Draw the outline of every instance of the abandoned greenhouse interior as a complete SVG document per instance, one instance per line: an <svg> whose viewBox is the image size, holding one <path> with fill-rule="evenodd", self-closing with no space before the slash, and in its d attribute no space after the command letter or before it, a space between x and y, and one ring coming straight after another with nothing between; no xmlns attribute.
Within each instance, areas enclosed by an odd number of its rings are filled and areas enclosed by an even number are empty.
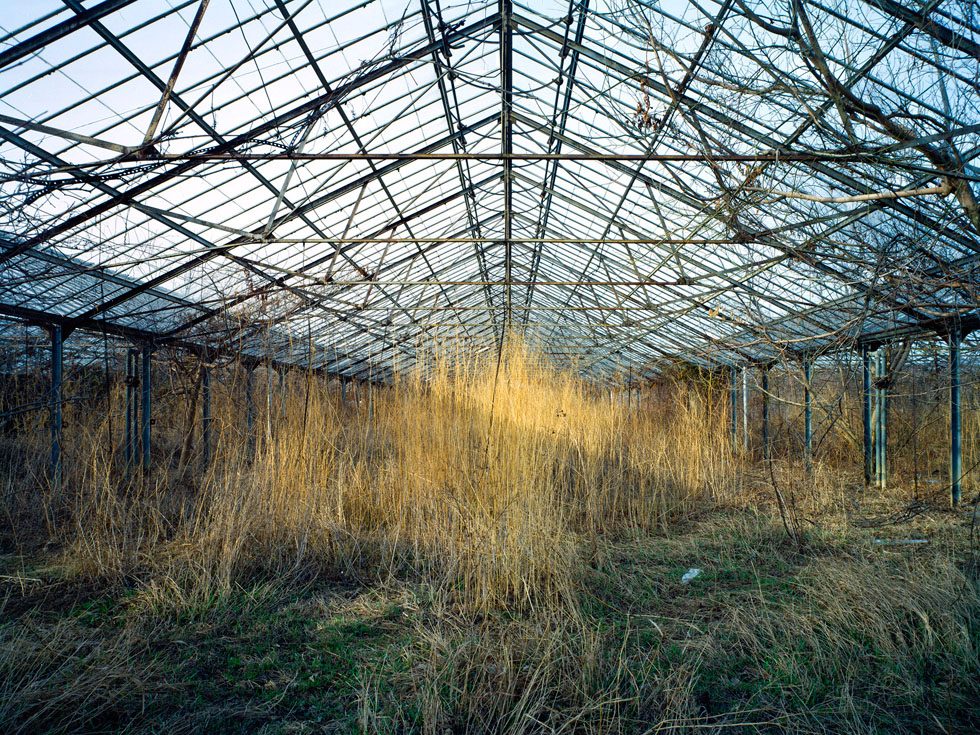
<svg viewBox="0 0 980 735"><path fill-rule="evenodd" d="M0 0L0 731L7 733L980 733L980 270L980 4L964 0Z"/></svg>

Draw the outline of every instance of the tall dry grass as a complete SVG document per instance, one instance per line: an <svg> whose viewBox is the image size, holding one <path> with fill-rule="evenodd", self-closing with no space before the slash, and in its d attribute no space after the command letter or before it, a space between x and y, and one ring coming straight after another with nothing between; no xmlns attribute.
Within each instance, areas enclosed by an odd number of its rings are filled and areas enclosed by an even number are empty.
<svg viewBox="0 0 980 735"><path fill-rule="evenodd" d="M445 352L428 355L423 368L401 375L388 387L359 386L343 400L336 384L299 372L281 381L259 369L254 377L256 413L252 443L245 432L242 370L227 370L215 386L215 461L204 471L194 450L193 386L171 391L158 402L153 470L126 477L106 413L71 414L66 483L59 497L48 495L16 514L44 513L44 533L65 547L64 557L80 572L95 577L134 577L160 591L159 599L208 600L250 575L323 573L378 577L421 574L453 599L475 608L561 604L571 599L580 558L600 536L664 529L682 512L709 499L734 495L738 477L727 439L722 393L678 382L654 407L630 405L558 369L515 339L499 358L465 359Z"/></svg>
<svg viewBox="0 0 980 735"><path fill-rule="evenodd" d="M235 364L213 369L214 457L206 468L201 461L197 365L157 364L152 470L127 474L121 454L123 392L66 407L65 482L59 492L46 484L47 431L42 416L28 416L0 441L2 544L27 555L46 545L44 578L9 577L38 593L0 600L0 720L12 731L81 731L141 718L146 692L193 692L191 687L172 689L167 676L196 677L197 660L170 662L155 649L157 636L180 645L193 633L201 650L230 635L237 656L265 659L228 620L240 616L238 601L317 590L306 602L323 619L298 633L305 644L283 657L279 706L255 696L178 721L189 730L217 715L279 719L313 679L299 679L287 662L321 655L363 732L728 732L745 729L779 732L967 731L976 718L978 590L964 557L964 520L942 510L944 529L928 546L875 546L868 534L919 535L918 525L854 532L855 491L860 489L860 444L852 445L861 410L845 375L822 375L816 424L826 429L812 474L799 461L799 413L792 386L773 379L775 460L767 468L730 446L727 384L715 374L680 372L629 396L555 369L533 350L513 340L499 360L436 352L388 386L347 386L296 370L285 377L256 367L254 437L246 433L245 371ZM112 617L73 615L49 625L41 591L69 579L80 588L100 590L97 582L127 582L108 591ZM306 647L306 634L335 620L375 620L392 638L343 637L351 673L331 666L338 649ZM241 623L257 639L285 608L271 603ZM359 598L343 602L348 585L304 586L313 577L364 581ZM772 489L781 487L791 522L780 525ZM705 571L689 586L679 576L693 564ZM179 720L151 719L146 731L158 731ZM220 697L242 690L223 681Z"/></svg>

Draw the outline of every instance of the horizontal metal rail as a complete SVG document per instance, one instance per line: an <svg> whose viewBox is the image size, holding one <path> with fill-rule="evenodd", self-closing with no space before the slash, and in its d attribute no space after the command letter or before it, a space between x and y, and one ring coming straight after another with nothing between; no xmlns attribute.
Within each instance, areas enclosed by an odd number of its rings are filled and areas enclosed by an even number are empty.
<svg viewBox="0 0 980 735"><path fill-rule="evenodd" d="M336 286L382 285L403 286L528 286L533 284L540 286L685 286L697 285L701 281L712 279L716 274L709 274L702 276L686 279L662 280L538 280L534 281L501 279L497 280L376 280L370 279L344 280L328 278L322 279L322 284ZM411 309L411 306L402 306L406 309ZM311 281L318 280L311 277Z"/></svg>
<svg viewBox="0 0 980 735"><path fill-rule="evenodd" d="M50 398L44 399L25 404L0 412L0 424L18 416L29 413L39 411L49 411L52 407L52 402ZM60 400L61 405L84 402L106 395L103 391L102 393L78 396L64 397Z"/></svg>
<svg viewBox="0 0 980 735"><path fill-rule="evenodd" d="M297 238L269 236L254 234L247 237L256 244L266 243L273 244L456 244L504 243L504 238L491 236L483 237L419 237L411 238L399 237L311 238ZM752 237L735 239L731 238L712 239L696 238L683 239L671 238L620 239L608 238L518 238L511 238L509 242L520 244L562 244L583 245L590 244L613 245L654 245L661 246L684 245L702 245L706 246L740 244L754 242L756 238Z"/></svg>
<svg viewBox="0 0 980 735"><path fill-rule="evenodd" d="M162 154L144 153L137 158L140 164L150 161L280 161L342 161L469 160L493 161L605 161L674 162L701 162L708 163L731 162L751 163L760 162L776 163L785 162L858 162L882 164L881 155L878 151L858 152L849 151L791 152L772 151L748 154L614 153L565 153L529 152L525 153L473 152L335 152L313 153L288 152L167 153ZM114 161L104 161L88 164L76 164L73 169L105 165ZM902 161L889 161L885 165L902 166ZM122 163L127 159L116 159Z"/></svg>

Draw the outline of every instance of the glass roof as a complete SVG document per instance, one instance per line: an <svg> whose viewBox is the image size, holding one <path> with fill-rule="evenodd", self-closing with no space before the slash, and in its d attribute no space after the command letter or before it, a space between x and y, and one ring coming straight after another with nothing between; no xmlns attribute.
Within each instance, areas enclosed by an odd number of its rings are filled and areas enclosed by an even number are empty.
<svg viewBox="0 0 980 735"><path fill-rule="evenodd" d="M556 359L591 373L655 371L664 360L724 365L766 360L975 325L980 225L976 158L980 150L980 17L972 0L662 0L448 2L441 0L102 0L0 0L0 316L0 330L53 319L84 331L214 350L231 348L352 377L378 376L412 362L417 345L434 340L465 340L469 350L490 350L513 328Z"/></svg>

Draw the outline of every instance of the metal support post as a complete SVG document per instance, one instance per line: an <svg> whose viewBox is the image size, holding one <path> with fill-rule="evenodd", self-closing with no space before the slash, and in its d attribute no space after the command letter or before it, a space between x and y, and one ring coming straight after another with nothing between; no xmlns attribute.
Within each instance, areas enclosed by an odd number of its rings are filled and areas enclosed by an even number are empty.
<svg viewBox="0 0 980 735"><path fill-rule="evenodd" d="M735 451L738 437L738 383L737 368L731 365L730 370L730 422L731 444L732 451Z"/></svg>
<svg viewBox="0 0 980 735"><path fill-rule="evenodd" d="M126 415L124 453L127 475L130 471L135 461L136 450L137 410L136 388L139 384L138 369L139 351L130 347L127 351L127 369L125 385L126 389Z"/></svg>
<svg viewBox="0 0 980 735"><path fill-rule="evenodd" d="M878 348L876 356L877 429L876 434L876 477L878 489L884 490L887 486L887 403L888 399L886 382L887 365L886 350L883 346Z"/></svg>
<svg viewBox="0 0 980 735"><path fill-rule="evenodd" d="M51 431L50 478L52 487L56 490L60 490L62 483L62 441L63 419L62 409L63 397L62 393L63 371L63 331L61 325L55 325L50 328L51 344L51 376L50 399L50 423Z"/></svg>
<svg viewBox="0 0 980 735"><path fill-rule="evenodd" d="M510 157L513 153L513 35L512 4L511 0L499 0L500 36L501 108L500 112L501 132L501 146L500 151L503 158L503 234L504 256L504 304L505 308L504 328L501 332L501 341L512 325L512 282L513 172Z"/></svg>
<svg viewBox="0 0 980 735"><path fill-rule="evenodd" d="M147 343L142 349L142 379L141 383L142 395L142 441L141 445L142 455L142 467L145 472L150 469L151 449L152 405L151 386L151 367L152 347Z"/></svg>
<svg viewBox="0 0 980 735"><path fill-rule="evenodd" d="M954 328L949 335L949 381L950 423L950 504L955 507L960 503L961 495L962 455L960 377L960 332L958 328Z"/></svg>
<svg viewBox="0 0 980 735"><path fill-rule="evenodd" d="M747 453L749 449L749 433L748 428L749 406L749 395L748 372L747 366L743 366L742 371L742 410L743 440L743 450Z"/></svg>
<svg viewBox="0 0 980 735"><path fill-rule="evenodd" d="M812 408L812 392L811 388L812 374L812 361L806 360L803 365L804 377L804 454L805 464L808 471L812 471L813 461Z"/></svg>
<svg viewBox="0 0 980 735"><path fill-rule="evenodd" d="M202 460L205 467L209 465L211 460L212 444L211 384L210 375L210 368L205 365L202 370Z"/></svg>
<svg viewBox="0 0 980 735"><path fill-rule="evenodd" d="M770 407L769 394L769 366L763 366L761 373L762 405L762 434L763 456L764 460L769 460L771 456L769 416Z"/></svg>
<svg viewBox="0 0 980 735"><path fill-rule="evenodd" d="M872 436L871 384L871 370L869 349L867 345L862 345L861 352L863 373L862 392L863 447L864 451L864 476L866 488L871 486L873 471Z"/></svg>

